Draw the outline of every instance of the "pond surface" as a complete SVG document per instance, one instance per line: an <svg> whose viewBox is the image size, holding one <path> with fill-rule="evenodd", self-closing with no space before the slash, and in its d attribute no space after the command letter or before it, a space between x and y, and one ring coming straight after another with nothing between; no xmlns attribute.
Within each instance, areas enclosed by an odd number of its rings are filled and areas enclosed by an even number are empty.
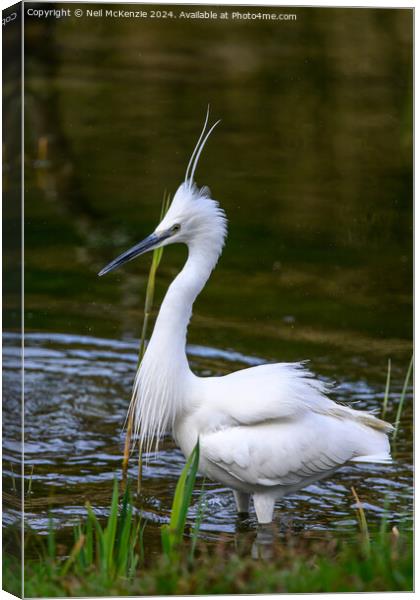
<svg viewBox="0 0 420 600"><path fill-rule="evenodd" d="M48 530L49 515L70 534L69 527L86 514L85 503L88 499L93 505L97 514L105 517L109 506L113 479L121 476L121 454L125 437L121 427L125 417L130 388L137 364L137 341L126 342L75 335L29 333L26 338L25 359L26 374L25 381L25 519L28 526L44 535ZM286 523L295 530L334 531L344 534L353 532L357 522L350 487L354 485L363 501L371 525L382 517L386 508L393 524L405 523L411 514L412 498L411 437L411 410L409 405L405 412L394 463L390 465L361 465L346 466L330 479L310 486L278 504L275 521L281 528ZM148 538L154 548L159 538L153 533L158 525L168 522L175 485L184 463L184 458L168 436L157 454L151 455L143 474L142 498L138 503L145 518L149 521ZM204 491L205 510L200 533L209 540L215 540L222 532L227 540L237 531L236 513L231 492L212 482L205 482ZM261 358L200 346L190 346L189 356L193 370L202 375L219 375L235 369L261 364ZM378 409L382 403L383 385L354 378L337 382L335 396L336 400L348 402L349 398L361 409ZM5 367L10 378L19 377L20 350L17 336L6 335ZM395 413L400 394L399 383L393 383L390 395L390 415ZM189 522L194 523L200 501L200 483L196 489ZM137 475L137 458L133 455L128 474L135 491ZM6 463L6 493L13 497L10 468ZM17 459L15 444L5 445L6 458ZM5 516L6 522L13 522L15 515L13 511ZM253 530L257 525L253 515L247 528Z"/></svg>
<svg viewBox="0 0 420 600"><path fill-rule="evenodd" d="M91 19L27 19L25 78L25 483L26 525L45 535L49 511L65 532L83 513L86 500L105 516L115 475L120 475L124 435L122 431L135 371L150 257L135 261L109 277L98 279L97 272L120 252L144 237L156 227L164 189L175 193L200 130L208 102L214 119L223 119L203 153L197 172L198 184L208 184L229 217L229 237L219 265L196 304L189 334L189 355L193 369L202 376L217 375L258 363L308 359L315 374L337 382L335 398L367 409L381 409L388 358L393 363L388 419L393 420L412 350L412 66L411 11L404 10L296 9L297 22L177 22ZM353 532L356 521L350 489L353 484L366 506L369 522L378 522L388 501L392 522L399 523L410 514L412 501L412 399L410 386L392 466L346 466L333 477L284 500L277 508L276 523L288 518L298 530ZM4 489L10 499L4 522L17 519L16 473L11 466L19 457L19 309L17 276L7 280L4 395L6 420ZM158 543L157 526L166 521L183 459L168 436L144 472L142 508L150 523L150 544ZM235 514L230 492L206 481L202 535L210 539L235 535ZM156 307L185 258L185 250L170 247L164 254L157 278ZM135 485L138 464L133 456L128 475ZM189 520L194 520L200 489L198 484ZM13 119L15 106L6 102L6 118Z"/></svg>

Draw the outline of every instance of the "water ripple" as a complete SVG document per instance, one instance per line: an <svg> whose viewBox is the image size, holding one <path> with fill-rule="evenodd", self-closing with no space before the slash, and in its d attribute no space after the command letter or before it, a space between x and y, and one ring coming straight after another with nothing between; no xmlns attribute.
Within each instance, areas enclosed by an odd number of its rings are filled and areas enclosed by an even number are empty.
<svg viewBox="0 0 420 600"><path fill-rule="evenodd" d="M136 367L138 342L134 340L117 341L76 335L28 333L25 337L25 490L31 481L32 493L27 499L26 520L28 525L44 534L48 528L48 515L51 511L56 522L63 526L72 526L84 513L87 498L100 516L105 516L109 505L111 484L115 476L120 476L124 435L121 429L125 417ZM391 519L397 522L411 513L412 497L412 469L407 457L412 451L410 436L403 436L395 464L385 466L375 465L345 466L331 479L309 487L279 503L276 519L280 522L286 514L296 528L304 527L316 530L337 529L344 530L354 527L356 518L350 486L356 486L369 519L381 519L386 501ZM167 521L177 479L184 463L183 457L168 436L157 455L150 456L143 473L143 516L157 525ZM4 337L4 359L5 413L11 424L4 439L5 490L13 489L12 478L17 477L18 469L8 469L7 461L17 460L20 455L19 428L13 420L19 403L20 335L6 333ZM204 515L201 527L203 534L211 538L218 533L235 533L236 517L231 492L214 483L206 482L204 486ZM262 359L232 351L191 345L188 352L195 369L199 374L214 374L263 363ZM383 390L360 377L359 381L339 381L334 393L337 400L355 402L358 408L377 409L381 403ZM201 493L199 484L195 492L189 516L192 522L200 509ZM137 459L133 455L129 467L129 477L134 483L137 477ZM395 382L390 395L390 406L399 400L400 382ZM13 508L6 510L5 523L19 519L19 513ZM412 415L406 414L406 428Z"/></svg>

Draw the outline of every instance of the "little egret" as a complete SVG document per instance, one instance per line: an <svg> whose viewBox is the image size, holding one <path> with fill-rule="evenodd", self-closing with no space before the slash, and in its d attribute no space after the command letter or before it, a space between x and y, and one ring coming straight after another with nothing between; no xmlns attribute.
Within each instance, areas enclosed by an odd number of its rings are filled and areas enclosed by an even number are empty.
<svg viewBox="0 0 420 600"><path fill-rule="evenodd" d="M250 495L253 499L258 523L272 522L275 501L330 475L343 465L352 462L390 463L391 459L387 434L393 427L369 413L335 403L328 396L329 386L315 378L303 363L266 364L238 371L219 377L199 377L191 371L186 354L186 336L194 301L205 285L221 254L227 231L227 220L224 212L212 198L208 187L198 188L194 182L194 175L200 155L217 122L207 131L208 111L204 126L187 168L184 182L180 185L164 218L151 235L116 258L98 274L103 275L149 250L175 243L187 244L188 257L182 270L171 284L162 303L151 338L135 379L131 404L134 417L134 432L147 453L151 451L153 439L159 440L168 429L187 458L200 439L200 471L207 477L232 489L239 514L248 513Z"/></svg>

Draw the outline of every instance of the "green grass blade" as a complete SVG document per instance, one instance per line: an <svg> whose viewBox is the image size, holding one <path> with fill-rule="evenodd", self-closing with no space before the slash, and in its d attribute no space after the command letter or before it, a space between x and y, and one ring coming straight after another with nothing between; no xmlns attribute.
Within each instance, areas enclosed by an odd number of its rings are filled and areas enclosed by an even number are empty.
<svg viewBox="0 0 420 600"><path fill-rule="evenodd" d="M186 517L198 467L199 453L199 443L197 442L196 446L188 459L179 479L176 488L172 508L170 525L173 530L177 531L182 528L185 523Z"/></svg>
<svg viewBox="0 0 420 600"><path fill-rule="evenodd" d="M181 520L181 515L183 510L183 506L185 495L185 488L187 479L188 471L191 465L192 459L192 454L188 460L178 480L176 487L172 506L171 510L170 527L171 530L176 531Z"/></svg>
<svg viewBox="0 0 420 600"><path fill-rule="evenodd" d="M162 527L162 544L164 553L168 556L174 556L174 551L181 542L185 527L187 513L190 503L198 469L199 459L199 441L187 461L179 478L175 491L171 512L170 524Z"/></svg>
<svg viewBox="0 0 420 600"><path fill-rule="evenodd" d="M128 485L127 485L124 492L122 503L122 505L117 527L116 541L115 546L118 554L121 544L121 540L122 532L124 528L126 521L127 513L129 506L130 497L130 493Z"/></svg>
<svg viewBox="0 0 420 600"><path fill-rule="evenodd" d="M184 496L184 500L182 506L180 527L181 526L184 530L188 509L190 504L195 483L198 470L199 458L199 442L197 442L196 446L193 451L193 458L192 462L191 467L188 472L185 488Z"/></svg>
<svg viewBox="0 0 420 600"><path fill-rule="evenodd" d="M106 555L106 561L108 574L112 575L114 564L114 547L117 528L118 512L118 501L119 499L118 482L115 478L111 506L111 507L107 526L104 533L104 543Z"/></svg>
<svg viewBox="0 0 420 600"><path fill-rule="evenodd" d="M131 520L132 527L130 527L127 545L127 552L125 564L125 571L124 576L130 578L134 576L135 572L135 567L142 558L143 547L142 546L142 531L143 529L141 516L135 520ZM132 511L134 509L130 507Z"/></svg>
<svg viewBox="0 0 420 600"><path fill-rule="evenodd" d="M82 534L78 539L74 545L70 554L67 560L64 564L60 572L60 576L63 577L66 575L69 569L75 561L85 541L85 536Z"/></svg>
<svg viewBox="0 0 420 600"><path fill-rule="evenodd" d="M143 525L141 520L140 518L139 525L140 527L138 532L136 532L135 539L138 540L138 556L141 564L145 563L144 562L145 557L144 544L144 532L147 524L147 520L144 520Z"/></svg>
<svg viewBox="0 0 420 600"><path fill-rule="evenodd" d="M354 487L352 485L351 490L356 502L356 507L360 530L362 537L362 547L364 552L368 557L370 554L371 547L370 544L370 536L366 516L363 506Z"/></svg>
<svg viewBox="0 0 420 600"><path fill-rule="evenodd" d="M148 277L144 310L144 315L140 338L138 359L137 364L137 368L139 368L145 351L148 326L152 310L154 297L156 273L163 254L163 247L154 250L152 257L152 261ZM131 410L128 415L125 445L123 459L123 479L125 480L127 472L131 445L131 440L133 425L133 413ZM162 203L160 217L162 220L168 209L170 204L170 195L165 192ZM139 447L138 487L138 491L140 491L142 472L142 451Z"/></svg>
<svg viewBox="0 0 420 600"><path fill-rule="evenodd" d="M52 562L56 557L56 548L55 533L53 524L53 520L51 514L49 516L48 527L47 550L48 557Z"/></svg>
<svg viewBox="0 0 420 600"><path fill-rule="evenodd" d="M388 359L388 365L386 383L383 402L382 413L382 418L386 418L385 417L387 410L390 386L391 374L391 359Z"/></svg>
<svg viewBox="0 0 420 600"><path fill-rule="evenodd" d="M389 509L390 503L389 498L387 495L385 498L383 515L380 522L379 533L379 539L381 546L385 547L385 539L386 533L389 523Z"/></svg>
<svg viewBox="0 0 420 600"><path fill-rule="evenodd" d="M76 563L78 566L81 573L86 569L87 565L85 549L83 544L80 549L76 557ZM74 542L76 546L81 537L84 537L86 542L86 538L83 533L80 523L74 527Z"/></svg>
<svg viewBox="0 0 420 600"><path fill-rule="evenodd" d="M401 394L394 426L393 439L395 443L398 432L400 424L403 407L407 390L411 375L413 366L413 357L412 355L407 371L403 387Z"/></svg>
<svg viewBox="0 0 420 600"><path fill-rule="evenodd" d="M198 510L196 519L195 520L192 532L190 553L189 557L189 561L192 562L194 557L196 546L198 540L198 536L204 513L207 507L207 503L204 497L205 484L205 480L204 478L202 485L200 493Z"/></svg>
<svg viewBox="0 0 420 600"><path fill-rule="evenodd" d="M96 536L97 563L99 568L102 573L106 573L107 567L106 555L104 537L104 533L89 503L87 503L86 506L88 513L88 518L91 520Z"/></svg>
<svg viewBox="0 0 420 600"><path fill-rule="evenodd" d="M161 247L154 250L152 256L152 261L148 277L144 310L144 316L140 340L138 363L139 367L145 351L145 344L149 321L151 314L153 305L155 288L156 273L162 258L164 248ZM170 204L170 196L165 193L162 203L160 218L162 220L168 209Z"/></svg>
<svg viewBox="0 0 420 600"><path fill-rule="evenodd" d="M122 528L120 540L117 557L117 574L121 576L126 575L127 571L127 566L129 555L129 545L130 531L132 527L132 523L133 511L131 505L130 505L125 513L124 520L122 524Z"/></svg>
<svg viewBox="0 0 420 600"><path fill-rule="evenodd" d="M85 536L86 534L85 551L86 563L88 567L91 567L93 563L93 525L92 520L88 517L86 525L86 531Z"/></svg>
<svg viewBox="0 0 420 600"><path fill-rule="evenodd" d="M170 556L171 552L172 545L171 544L171 538L170 533L171 529L169 525L167 524L166 524L161 527L161 536L162 550L164 555L169 556Z"/></svg>
<svg viewBox="0 0 420 600"><path fill-rule="evenodd" d="M130 578L134 577L136 568L139 560L139 558L137 554L134 554L130 563L130 566L128 572L128 577Z"/></svg>

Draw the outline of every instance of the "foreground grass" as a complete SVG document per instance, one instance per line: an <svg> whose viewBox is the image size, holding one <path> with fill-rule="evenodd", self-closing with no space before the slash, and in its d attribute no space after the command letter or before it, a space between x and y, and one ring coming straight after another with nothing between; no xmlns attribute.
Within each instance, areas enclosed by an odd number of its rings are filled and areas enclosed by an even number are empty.
<svg viewBox="0 0 420 600"><path fill-rule="evenodd" d="M199 447L198 442L178 480L169 524L161 526L162 542L160 554L155 558L145 557L143 532L146 522L134 508L128 486L120 498L118 482L115 481L107 523L101 524L88 503L86 518L75 527L73 547L58 551L57 535L51 519L47 540L33 533L26 538L33 550L38 549L38 558L25 561L25 597L227 594L394 591L411 591L413 587L413 542L411 530L398 531L384 516L378 531L371 532L356 490L352 489L360 530L355 530L352 540L338 539L330 532L320 541L307 532L296 534L290 533L280 539L272 528L259 529L259 546L250 532L241 539L248 544L240 544L241 535L238 531L239 554L228 542L221 542L215 547L198 541L201 509L188 541L184 536L187 515L198 467ZM3 559L3 582L6 590L20 590L20 564L6 553Z"/></svg>
<svg viewBox="0 0 420 600"><path fill-rule="evenodd" d="M401 532L391 526L385 515L378 531L371 533L357 490L352 489L360 530L354 532L353 541L334 538L332 531L322 540L312 538L310 532L294 534L267 543L269 529L261 536L260 543L238 553L226 542L212 548L197 539L202 515L201 506L188 544L184 536L187 517L198 468L200 448L198 441L178 480L172 506L170 522L161 527L161 554L154 559L145 560L143 532L146 522L134 508L128 486L124 485L121 499L118 483L115 479L107 523L100 523L88 502L86 518L74 528L74 546L64 550L57 541L52 519L47 541L32 533L26 539L33 538L32 549L38 546L38 558L25 561L25 597L31 597L225 594L413 591L413 536L410 528ZM7 552L7 544L3 559L3 588L20 596L21 574L19 561ZM400 401L396 422L398 426L412 367L410 363ZM386 413L390 378L389 363L383 413Z"/></svg>
<svg viewBox="0 0 420 600"><path fill-rule="evenodd" d="M180 552L179 560L171 560L165 555L160 556L153 565L146 566L140 565L132 577L116 577L110 580L93 567L81 573L71 567L66 574L62 575L62 564L52 560L39 559L27 562L25 577L25 595L30 597L136 595L266 593L282 592L409 591L413 589L413 557L411 532L399 533L394 528L393 532L380 532L372 536L368 554L361 539L353 542L337 541L332 538L321 541L312 539L308 534L289 537L274 546L274 555L268 560L233 555L231 546L224 544L210 550L203 544L198 543L194 560L188 559L188 552ZM11 586L21 576L15 562L6 556L4 560L4 582Z"/></svg>

